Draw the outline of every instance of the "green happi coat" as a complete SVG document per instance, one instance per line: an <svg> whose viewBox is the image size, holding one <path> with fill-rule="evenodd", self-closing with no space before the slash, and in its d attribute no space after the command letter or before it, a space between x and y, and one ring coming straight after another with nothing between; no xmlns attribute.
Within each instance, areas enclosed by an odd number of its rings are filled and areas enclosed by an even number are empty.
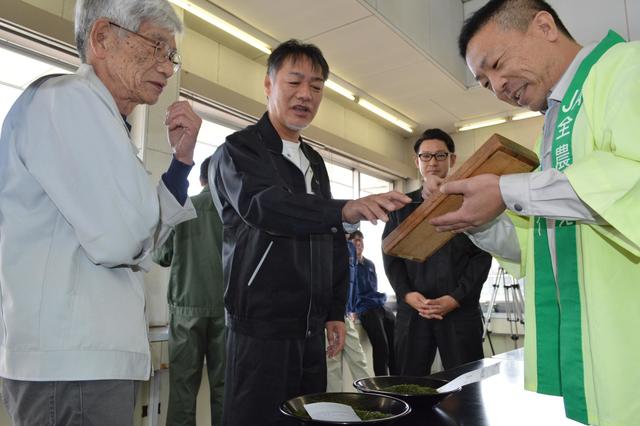
<svg viewBox="0 0 640 426"><path fill-rule="evenodd" d="M556 284L552 275L550 280L541 279L545 261L550 269L550 256L534 256L534 233L546 232L545 220L517 217L512 219L518 231L522 255L521 273L526 274L526 294L525 387L529 390L564 397L567 416L583 423L605 426L640 425L640 268L640 42L616 44L604 53L589 72L582 88L582 105L576 116L571 141L574 162L563 171L581 200L608 224L600 225L575 223L575 249L570 249L559 240L560 248L547 246L558 258L558 276L573 274L577 277L575 286ZM575 253L573 262L567 261L566 252Z"/></svg>

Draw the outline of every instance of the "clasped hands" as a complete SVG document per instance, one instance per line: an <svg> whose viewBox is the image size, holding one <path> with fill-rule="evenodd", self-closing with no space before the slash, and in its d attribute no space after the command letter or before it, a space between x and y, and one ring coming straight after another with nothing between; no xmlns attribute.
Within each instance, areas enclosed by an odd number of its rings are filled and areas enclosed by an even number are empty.
<svg viewBox="0 0 640 426"><path fill-rule="evenodd" d="M414 291L415 292L410 292L405 295L405 302L417 311L421 317L428 319L434 319L441 320L451 311L458 308L461 305L451 296L447 295L432 299L425 298L421 293Z"/></svg>

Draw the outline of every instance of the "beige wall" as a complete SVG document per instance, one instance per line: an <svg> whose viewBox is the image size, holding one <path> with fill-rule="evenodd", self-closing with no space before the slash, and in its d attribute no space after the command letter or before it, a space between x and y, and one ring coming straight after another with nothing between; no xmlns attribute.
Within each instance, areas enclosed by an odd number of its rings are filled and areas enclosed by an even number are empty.
<svg viewBox="0 0 640 426"><path fill-rule="evenodd" d="M532 150L538 136L542 132L543 120L542 116L530 119L508 122L500 125L487 127L470 131L455 133L452 136L456 144L456 149L458 153L458 159L460 165L493 134L497 133Z"/></svg>

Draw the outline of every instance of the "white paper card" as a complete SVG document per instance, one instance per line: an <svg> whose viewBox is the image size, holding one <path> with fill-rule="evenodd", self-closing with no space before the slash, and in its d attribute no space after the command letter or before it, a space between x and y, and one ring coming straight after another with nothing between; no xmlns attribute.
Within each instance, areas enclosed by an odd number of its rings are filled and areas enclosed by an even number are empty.
<svg viewBox="0 0 640 426"><path fill-rule="evenodd" d="M315 420L334 421L361 421L351 406L344 404L325 402L320 402L316 403L306 404L303 406L311 418Z"/></svg>
<svg viewBox="0 0 640 426"><path fill-rule="evenodd" d="M471 383L477 382L499 373L500 369L500 360L494 364L486 367L463 374L437 389L440 392L449 392Z"/></svg>

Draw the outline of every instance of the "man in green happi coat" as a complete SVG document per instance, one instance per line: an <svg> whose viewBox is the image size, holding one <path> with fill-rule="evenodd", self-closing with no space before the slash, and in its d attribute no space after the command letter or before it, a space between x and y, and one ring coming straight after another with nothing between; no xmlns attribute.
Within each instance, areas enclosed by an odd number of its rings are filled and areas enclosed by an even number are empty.
<svg viewBox="0 0 640 426"><path fill-rule="evenodd" d="M450 183L431 182L432 189L465 196L461 209L431 221L441 231L467 232L476 244L500 257L526 276L526 297L525 387L536 392L563 396L567 416L582 423L598 425L637 425L640 420L640 371L638 367L640 310L640 226L636 224L640 211L640 42L627 43L613 31L598 43L582 47L573 39L552 8L542 0L491 0L464 23L459 40L460 51L477 81L505 102L545 113L543 134L537 147L541 165L539 171L505 176L485 175Z"/></svg>

